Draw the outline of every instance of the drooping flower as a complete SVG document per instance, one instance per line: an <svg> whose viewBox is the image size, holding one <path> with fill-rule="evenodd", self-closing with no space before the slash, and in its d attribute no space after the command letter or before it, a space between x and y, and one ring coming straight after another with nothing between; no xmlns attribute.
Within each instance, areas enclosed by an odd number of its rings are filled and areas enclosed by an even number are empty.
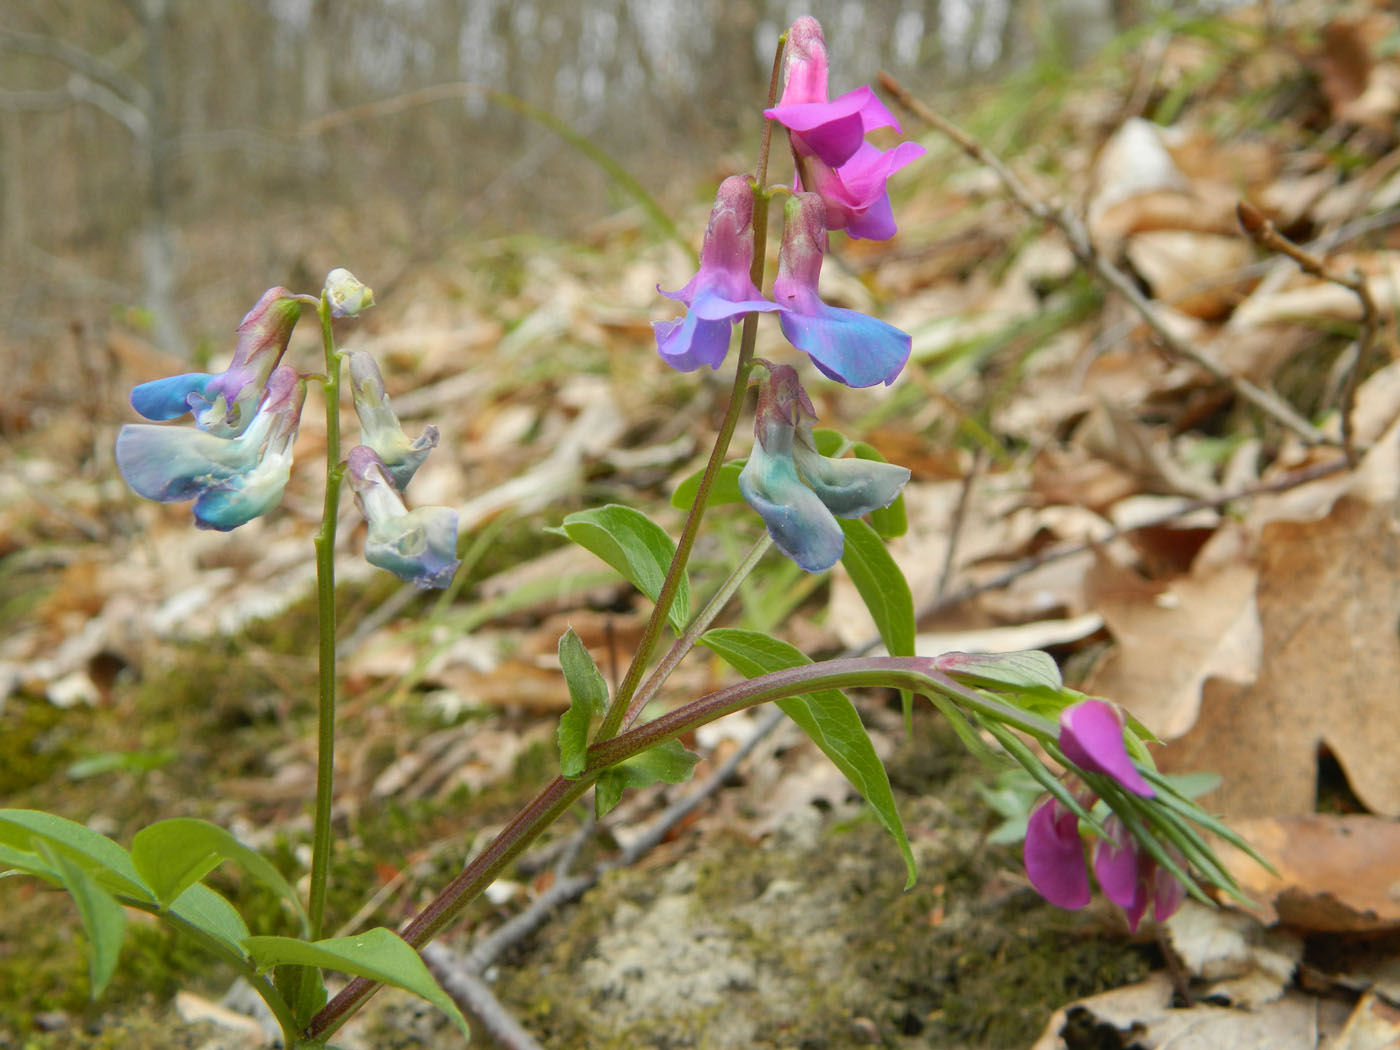
<svg viewBox="0 0 1400 1050"><path fill-rule="evenodd" d="M1179 879L1155 860L1128 832L1120 819L1112 815L1104 824L1110 837L1098 840L1093 851L1094 874L1106 896L1123 910L1130 930L1135 933L1151 899L1153 918L1162 923L1178 910L1185 897L1185 888ZM1174 845L1168 843L1163 846L1176 862L1184 867L1186 859Z"/></svg>
<svg viewBox="0 0 1400 1050"><path fill-rule="evenodd" d="M791 343L808 354L820 372L853 388L892 383L907 361L911 347L911 336L892 326L852 310L828 306L820 299L818 284L823 257L828 247L825 204L816 193L801 193L789 198L784 205L784 227L778 270L773 286L783 332Z"/></svg>
<svg viewBox="0 0 1400 1050"><path fill-rule="evenodd" d="M892 127L899 132L899 123L867 85L828 102L829 59L821 26L814 17L804 16L795 21L788 31L784 63L785 87L778 105L764 111L764 115L788 128L793 148L805 156L819 157L833 168L845 164L861 145L867 132L879 127Z"/></svg>
<svg viewBox="0 0 1400 1050"><path fill-rule="evenodd" d="M408 510L382 462L373 449L359 444L348 455L346 477L369 527L365 555L368 561L421 588L442 588L448 586L460 563L456 555L457 513L448 507L431 506Z"/></svg>
<svg viewBox="0 0 1400 1050"><path fill-rule="evenodd" d="M855 518L892 503L909 477L908 469L892 464L860 459L831 459L818 453L811 432L816 413L793 368L769 364L769 378L760 386L754 448L738 480L745 501L761 516L776 545L807 572L825 571L841 558L845 536L835 518Z"/></svg>
<svg viewBox="0 0 1400 1050"><path fill-rule="evenodd" d="M363 432L362 442L375 452L396 488L402 492L430 452L438 444L439 434L437 426L427 425L419 439L409 441L389 401L380 370L371 354L354 350L347 354L353 401Z"/></svg>
<svg viewBox="0 0 1400 1050"><path fill-rule="evenodd" d="M1087 904L1091 895L1089 880L1079 833L1077 816L1057 799L1051 798L1042 803L1030 814L1023 849L1023 857L1028 877L1035 889L1048 901L1062 908L1077 910Z"/></svg>
<svg viewBox="0 0 1400 1050"><path fill-rule="evenodd" d="M133 389L130 397L133 408L148 420L168 421L194 411L196 424L203 430L222 437L238 436L251 424L269 378L280 361L301 312L301 301L285 288L277 287L267 290L239 324L233 359L223 373L189 373L141 384Z"/></svg>
<svg viewBox="0 0 1400 1050"><path fill-rule="evenodd" d="M1060 717L1059 746L1069 760L1083 769L1109 776L1125 788L1142 797L1153 797L1154 793L1133 764L1124 743L1122 718L1116 707L1102 700L1091 698L1064 709Z"/></svg>
<svg viewBox="0 0 1400 1050"><path fill-rule="evenodd" d="M682 319L653 323L658 349L665 362L677 370L688 372L705 365L717 370L727 354L734 323L747 313L775 311L779 307L765 299L750 277L754 248L752 187L745 176L731 176L721 183L703 243L699 270L685 286L674 292L659 291L667 297L684 303L689 309Z"/></svg>
<svg viewBox="0 0 1400 1050"><path fill-rule="evenodd" d="M279 366L270 374L260 405L239 434L227 438L206 430L146 424L123 425L116 440L116 461L123 478L140 495L160 502L181 502L192 499L197 526L227 532L272 509L280 500L290 475L292 452L305 396L305 382L291 367Z"/></svg>

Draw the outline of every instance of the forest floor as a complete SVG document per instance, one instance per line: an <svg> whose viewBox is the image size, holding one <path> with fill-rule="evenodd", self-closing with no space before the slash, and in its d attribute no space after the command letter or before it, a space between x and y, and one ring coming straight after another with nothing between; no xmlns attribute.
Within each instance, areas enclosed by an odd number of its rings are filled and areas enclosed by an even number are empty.
<svg viewBox="0 0 1400 1050"><path fill-rule="evenodd" d="M1351 1048L1395 1014L1399 796L1400 382L1393 317L1400 298L1400 29L1391 14L1300 3L1145 28L1081 71L1037 65L955 114L978 144L1006 161L971 156L909 108L900 118L930 153L895 181L896 240L838 243L822 277L828 301L876 314L913 334L913 360L891 389L808 385L822 420L910 468L907 534L891 543L921 611L919 651L1048 649L1073 685L1120 702L1164 741L1155 756L1167 771L1219 774L1206 807L1226 815L1275 863L1276 875L1227 859L1259 906L1133 936L1106 904L1067 914L1042 902L1023 877L1014 829L1035 794L971 760L934 712L918 709L907 733L896 696L852 695L888 767L921 874L906 892L898 852L845 781L793 727L735 715L687 741L702 757L691 784L634 791L598 828L572 813L445 938L461 952L579 872L597 883L493 959L484 976L506 1010L548 1047L1028 1047L1161 1045L1192 1025L1201 1046ZM331 928L398 926L450 879L556 768L554 726L568 702L554 647L572 626L611 678L640 634L648 602L550 528L579 508L625 502L677 528L670 492L702 463L723 408L725 373L677 375L656 359L650 323L674 314L654 290L686 281L708 200L678 224L697 235L682 247L628 211L568 243L521 237L472 244L382 285L376 309L338 333L344 347L374 351L407 427L437 424L443 440L414 483L413 502L459 508L464 565L447 593L422 595L362 563L363 529L343 506L338 624L343 644ZM195 531L186 507L144 503L117 478L110 453L130 385L185 369L114 323L25 362L82 377L80 397L0 406L0 802L64 814L125 843L139 826L170 815L212 819L304 880L314 785L316 664L311 537L320 513L321 406L308 405L283 507L229 535ZM258 1046L262 1037L224 1005L231 979L187 944L135 920L113 985L92 1004L79 919L66 896L26 879L4 880L0 921L0 1048ZM806 575L771 553L763 587L742 591L725 622L775 632L816 657L866 645L875 631L847 577ZM433 1008L388 992L336 1038L342 1047L460 1046L460 1038ZM727 505L713 510L694 557L703 590L761 533L756 515ZM752 749L654 848L627 852L644 829L742 749ZM212 881L241 904L255 932L286 932L273 895L222 871ZM731 680L722 665L696 655L669 682L664 702L697 696ZM1240 228L1239 201L1248 200L1303 252ZM1127 986L1129 996L1053 1017L1066 1003ZM760 330L759 355L792 360L774 328ZM301 325L289 353L314 360L313 325ZM1209 1003L1187 1009L1163 975Z"/></svg>

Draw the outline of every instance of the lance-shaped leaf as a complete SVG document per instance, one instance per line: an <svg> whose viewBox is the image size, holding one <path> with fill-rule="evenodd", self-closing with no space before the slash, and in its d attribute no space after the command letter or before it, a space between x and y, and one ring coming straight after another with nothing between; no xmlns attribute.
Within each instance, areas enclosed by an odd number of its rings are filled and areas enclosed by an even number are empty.
<svg viewBox="0 0 1400 1050"><path fill-rule="evenodd" d="M866 606L890 656L914 657L916 628L912 594L906 579L874 528L859 520L841 520L839 524L845 536L842 563ZM901 702L907 726L912 734L912 693L901 689Z"/></svg>
<svg viewBox="0 0 1400 1050"><path fill-rule="evenodd" d="M576 633L570 628L560 639L558 646L559 658L570 695L570 707L560 718L557 735L562 775L570 779L577 776L585 769L589 733L593 719L604 715L608 700L608 689L604 678Z"/></svg>
<svg viewBox="0 0 1400 1050"><path fill-rule="evenodd" d="M0 811L0 845L32 854L39 854L39 841L54 846L58 851L75 860L104 888L113 893L147 901L154 900L154 896L133 864L127 851L113 840L74 821L41 811L9 809Z"/></svg>
<svg viewBox="0 0 1400 1050"><path fill-rule="evenodd" d="M654 602L658 597L676 551L675 544L664 530L639 511L625 506L611 504L601 507L569 514L563 522L561 531L573 541L598 556ZM679 634L689 620L690 599L688 577L682 573L668 616L669 622Z"/></svg>
<svg viewBox="0 0 1400 1050"><path fill-rule="evenodd" d="M891 833L906 864L908 886L917 878L914 857L901 821L886 772L853 705L839 690L826 689L775 702L819 747L869 803L881 824ZM699 640L748 678L813 662L804 654L790 645L757 632L722 627L706 632Z"/></svg>
<svg viewBox="0 0 1400 1050"><path fill-rule="evenodd" d="M62 885L69 893L78 909L87 937L91 998L95 1001L104 990L115 970L125 932L125 917L123 907L90 876L79 862L44 840L39 840L38 847Z"/></svg>

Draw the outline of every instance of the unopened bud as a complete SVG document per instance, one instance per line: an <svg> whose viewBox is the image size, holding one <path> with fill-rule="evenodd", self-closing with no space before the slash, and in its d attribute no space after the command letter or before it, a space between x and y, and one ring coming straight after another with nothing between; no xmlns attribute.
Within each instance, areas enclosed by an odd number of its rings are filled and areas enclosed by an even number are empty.
<svg viewBox="0 0 1400 1050"><path fill-rule="evenodd" d="M333 317L356 317L362 311L374 305L373 292L349 271L343 268L336 268L328 274L324 288L324 294L330 306Z"/></svg>

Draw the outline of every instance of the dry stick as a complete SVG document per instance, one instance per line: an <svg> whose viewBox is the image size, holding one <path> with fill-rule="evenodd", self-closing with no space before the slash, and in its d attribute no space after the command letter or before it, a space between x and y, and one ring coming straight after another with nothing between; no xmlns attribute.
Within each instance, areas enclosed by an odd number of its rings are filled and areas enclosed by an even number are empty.
<svg viewBox="0 0 1400 1050"><path fill-rule="evenodd" d="M1356 269L1343 272L1328 264L1326 260L1287 238L1251 203L1242 199L1237 205L1236 211L1241 227L1261 247L1284 255L1296 262L1302 270L1320 279L1347 289L1358 298L1362 309L1361 324L1357 339L1358 351L1345 373L1339 407L1343 445L1348 463L1354 466L1356 462L1352 416L1359 376L1374 347L1381 322L1379 311L1365 276Z"/></svg>
<svg viewBox="0 0 1400 1050"><path fill-rule="evenodd" d="M502 1050L544 1050L541 1046L502 1005L482 979L460 965L455 953L438 944L433 943L424 946L420 953L424 963L446 993L464 1013L473 1018L494 1044Z"/></svg>
<svg viewBox="0 0 1400 1050"><path fill-rule="evenodd" d="M1272 481L1246 486L1228 493L1190 501L1169 512L1130 525L1116 526L1097 538L1047 549L1037 554L1017 561L996 576L964 588L951 595L937 597L917 610L915 618L920 619L955 607L985 592L1002 588L1024 575L1046 564L1094 549L1136 531L1170 524L1174 521L1201 510L1218 509L1230 503L1260 495L1279 493L1348 469L1349 465L1344 456L1290 473Z"/></svg>
<svg viewBox="0 0 1400 1050"><path fill-rule="evenodd" d="M879 77L882 88L902 107L951 139L971 157L994 171L1015 203L1034 218L1055 225L1066 239L1072 252L1080 262L1127 301L1170 352L1195 364L1216 379L1229 384L1235 393L1296 434L1309 446L1329 443L1325 436L1277 396L1226 370L1203 351L1171 330L1153 305L1137 288L1127 274L1097 252L1084 225L1066 209L1053 207L1036 197L1020 179L997 157L955 125L941 117L911 95L887 73L881 72Z"/></svg>

